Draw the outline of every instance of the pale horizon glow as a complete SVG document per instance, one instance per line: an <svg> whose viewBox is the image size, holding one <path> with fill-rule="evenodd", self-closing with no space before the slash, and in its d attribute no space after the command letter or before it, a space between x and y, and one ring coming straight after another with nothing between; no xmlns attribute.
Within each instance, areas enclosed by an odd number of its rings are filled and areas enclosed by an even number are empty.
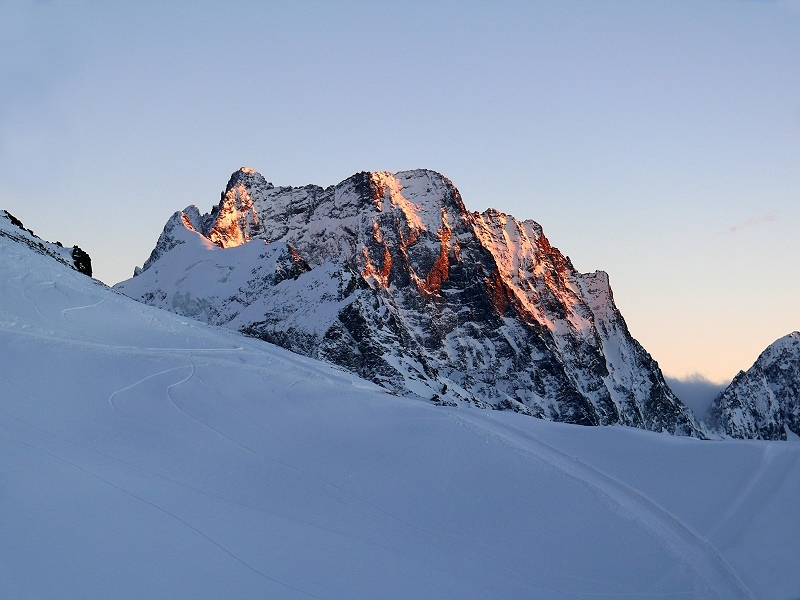
<svg viewBox="0 0 800 600"><path fill-rule="evenodd" d="M42 237L87 249L98 278L111 285L128 277L146 260L170 214L191 204L209 212L234 169L248 164L275 185L334 184L361 170L434 169L454 181L470 211L491 208L540 223L548 239L583 272L608 271L615 299L632 333L656 359L667 377L723 383L751 365L768 344L800 327L800 4L796 2L558 2L482 3L293 3L111 4L95 2L3 3L0 10L5 29L0 45L0 204Z"/></svg>

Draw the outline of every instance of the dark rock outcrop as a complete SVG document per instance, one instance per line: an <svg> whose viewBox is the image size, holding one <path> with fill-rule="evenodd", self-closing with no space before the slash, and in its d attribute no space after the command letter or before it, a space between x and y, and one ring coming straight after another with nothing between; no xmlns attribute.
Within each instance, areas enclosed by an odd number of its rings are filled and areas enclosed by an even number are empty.
<svg viewBox="0 0 800 600"><path fill-rule="evenodd" d="M88 276L92 276L91 260L90 255L75 245L72 249L64 248L60 242L53 243L41 239L30 229L26 229L20 220L3 209L0 213L0 219L4 219L10 227L0 227L0 235L27 246L37 253L47 256Z"/></svg>

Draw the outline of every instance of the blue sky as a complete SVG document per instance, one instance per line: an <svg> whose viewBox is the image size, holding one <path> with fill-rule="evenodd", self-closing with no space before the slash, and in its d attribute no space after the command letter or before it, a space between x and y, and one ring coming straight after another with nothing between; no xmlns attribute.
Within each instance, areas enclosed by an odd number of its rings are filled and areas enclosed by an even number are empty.
<svg viewBox="0 0 800 600"><path fill-rule="evenodd" d="M97 277L110 284L126 278L146 259L168 216L191 203L209 211L234 169L247 164L278 185L333 184L360 170L434 169L452 178L471 211L492 207L541 222L547 236L582 271L605 270L631 330L671 377L698 374L719 382L748 367L769 343L800 326L800 2L560 2L401 2L171 3L9 2L0 4L0 76L0 204L44 237L82 246L91 254Z"/></svg>

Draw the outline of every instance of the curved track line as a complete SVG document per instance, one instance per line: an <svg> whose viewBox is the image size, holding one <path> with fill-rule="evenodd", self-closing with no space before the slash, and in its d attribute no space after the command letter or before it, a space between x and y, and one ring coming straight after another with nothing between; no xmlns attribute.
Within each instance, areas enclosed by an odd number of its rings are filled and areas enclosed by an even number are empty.
<svg viewBox="0 0 800 600"><path fill-rule="evenodd" d="M98 306L104 302L105 302L107 298L102 298L100 301L94 304L87 305L75 307L64 309L61 311L62 317L66 318L65 317L66 313L79 310L91 308Z"/></svg>
<svg viewBox="0 0 800 600"><path fill-rule="evenodd" d="M5 327L0 327L0 332L50 341L98 350L123 352L133 355L151 355L191 353L214 354L224 354L242 351L246 354L251 354L271 365L276 362L294 367L315 378L342 382L350 386L357 376L323 363L319 365L312 364L312 360L284 349L264 343L266 347L262 348L251 346L247 349L243 346L224 348L194 348L123 346L57 336ZM243 363L237 363L237 368L241 368L263 372L267 369L266 365ZM390 394L387 390L376 385L372 392ZM237 332L231 331L224 334L235 336ZM282 352L289 356L281 356Z"/></svg>
<svg viewBox="0 0 800 600"><path fill-rule="evenodd" d="M451 413L454 419L461 420L500 438L521 450L528 452L548 464L603 494L632 516L661 540L722 599L739 598L754 600L754 596L717 548L676 515L652 500L638 490L579 459L564 452L539 439L532 433L486 415L481 419L474 419L464 414ZM486 421L492 421L493 427L489 425Z"/></svg>
<svg viewBox="0 0 800 600"><path fill-rule="evenodd" d="M97 349L124 351L133 354L156 354L190 352L221 353L240 351L244 350L244 346L225 348L192 348L170 347L150 347L118 345L46 334L38 332L26 331L6 327L0 329L3 333L15 334L50 341L56 341L60 343ZM272 359L272 357L265 354L265 357ZM232 336L237 334L231 331Z"/></svg>
<svg viewBox="0 0 800 600"><path fill-rule="evenodd" d="M108 401L113 408L118 411L121 410L114 404L113 398L117 395L127 391L135 387L148 380L163 374L182 369L190 368L190 365L183 365L183 366L171 368L148 376L114 392L109 396ZM191 366L193 370L193 365L191 365Z"/></svg>
<svg viewBox="0 0 800 600"><path fill-rule="evenodd" d="M765 447L759 465L754 471L743 488L737 495L736 499L709 533L709 537L713 537L719 541L728 541L736 537L737 530L725 530L727 525L735 521L744 522L751 522L752 518L758 507L766 502L774 491L778 489L785 480L788 473L800 457L795 452L794 456L785 446L780 447L773 444L782 444L786 442L773 442Z"/></svg>

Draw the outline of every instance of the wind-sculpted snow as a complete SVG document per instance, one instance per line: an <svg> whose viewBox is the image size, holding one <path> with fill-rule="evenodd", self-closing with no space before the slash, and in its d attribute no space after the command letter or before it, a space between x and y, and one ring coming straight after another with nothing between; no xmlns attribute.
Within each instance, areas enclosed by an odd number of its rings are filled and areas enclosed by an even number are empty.
<svg viewBox="0 0 800 600"><path fill-rule="evenodd" d="M252 169L242 169L232 176L218 206L204 216L194 205L172 216L147 262L134 278L115 286L125 294L161 308L232 328L313 357L330 361L400 394L423 396L439 404L491 406L549 419L589 425L623 424L684 435L705 435L693 417L667 387L656 363L630 334L614 302L605 273L581 274L545 237L538 223L520 221L491 209L482 214L467 212L457 189L445 177L431 171L359 173L335 186L275 187ZM268 275L275 260L270 253L278 253L300 266L280 269L291 274L274 283Z"/></svg>
<svg viewBox="0 0 800 600"><path fill-rule="evenodd" d="M787 600L800 597L797 563L800 548L800 444L780 442L702 441L622 427L585 428L502 412L433 407L428 401L396 396L345 371L257 340L135 302L10 238L0 237L0 578L0 598L72 599L131 598L217 599L487 598L560 600L593 597ZM258 242L227 249L206 248L212 257L251 252L269 266L272 290L297 283L320 268L338 283L323 290L331 306L373 289L325 262L308 272L278 245ZM213 279L248 283L215 258ZM173 251L187 250L192 239L187 233Z"/></svg>
<svg viewBox="0 0 800 600"><path fill-rule="evenodd" d="M711 408L711 425L723 433L734 438L780 440L800 435L800 332L794 332L776 341L765 350L747 372L741 371L731 383L714 401Z"/></svg>

